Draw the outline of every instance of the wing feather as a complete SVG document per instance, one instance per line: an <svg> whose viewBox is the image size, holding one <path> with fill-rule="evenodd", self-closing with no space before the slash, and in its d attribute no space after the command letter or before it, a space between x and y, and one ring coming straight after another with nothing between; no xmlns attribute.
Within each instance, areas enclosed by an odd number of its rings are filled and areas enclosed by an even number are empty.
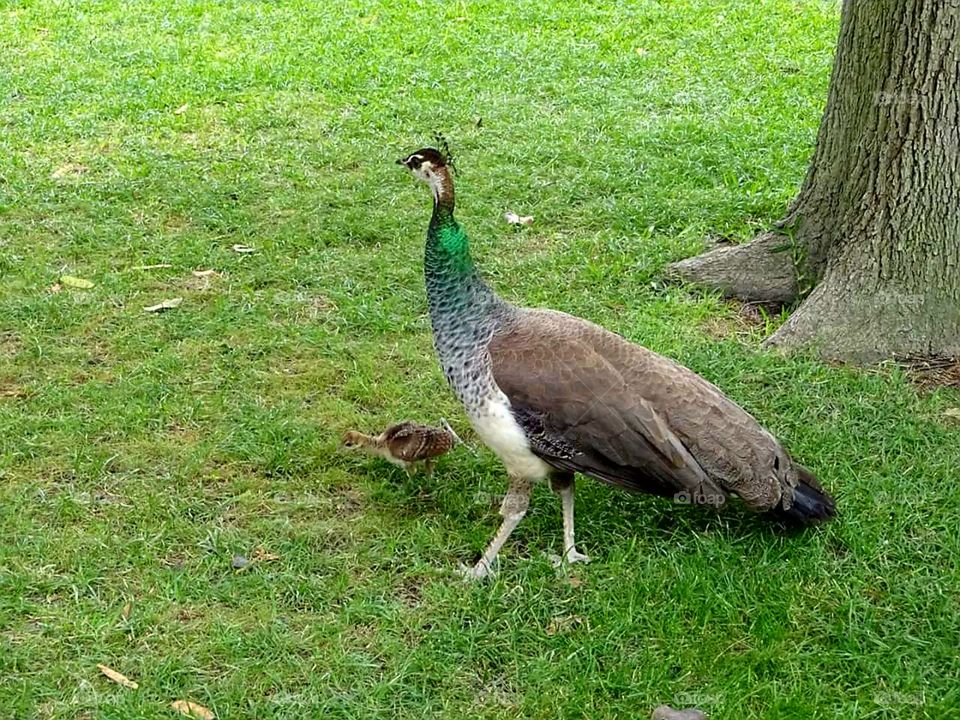
<svg viewBox="0 0 960 720"><path fill-rule="evenodd" d="M762 510L773 508L796 483L796 474L785 449L747 413L707 381L682 366L579 318L551 311L522 311L515 323L495 334L488 348L495 381L510 400L516 416L530 438L533 451L555 468L580 472L630 489L664 495L685 491L698 494L705 502L722 503L728 492L740 495L749 506Z"/></svg>

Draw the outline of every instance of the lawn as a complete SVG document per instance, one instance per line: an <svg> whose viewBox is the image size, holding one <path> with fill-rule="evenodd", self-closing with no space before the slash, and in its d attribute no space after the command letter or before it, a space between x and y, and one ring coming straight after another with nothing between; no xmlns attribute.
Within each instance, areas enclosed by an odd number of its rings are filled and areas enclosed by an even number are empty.
<svg viewBox="0 0 960 720"><path fill-rule="evenodd" d="M695 253L710 235L741 241L778 219L801 183L824 101L838 24L838 4L821 0L602 3L264 0L8 0L0 6L0 718L174 718L173 700L193 700L225 718L642 718L660 703L702 707L715 720L957 717L960 712L960 423L947 412L960 405L957 389L920 389L895 365L859 370L774 354L759 345L783 317L748 318L717 297L662 282L665 263ZM543 554L561 547L560 503L544 487L505 551L494 583L465 584L453 569L476 558L497 526L496 497L506 487L502 467L472 434L433 357L420 264L430 196L393 161L429 141L435 129L445 132L459 160L458 216L490 281L508 298L585 316L696 369L755 414L836 494L841 516L823 529L786 536L731 504L719 514L580 482L577 539L594 563L555 570ZM468 443L442 459L432 480L336 449L340 433L408 418L432 422L447 417ZM98 662L140 683L135 691L109 681ZM536 217L530 228L506 225L505 211ZM183 304L162 314L143 310L170 297ZM93 288L71 287L63 275L90 280Z"/></svg>

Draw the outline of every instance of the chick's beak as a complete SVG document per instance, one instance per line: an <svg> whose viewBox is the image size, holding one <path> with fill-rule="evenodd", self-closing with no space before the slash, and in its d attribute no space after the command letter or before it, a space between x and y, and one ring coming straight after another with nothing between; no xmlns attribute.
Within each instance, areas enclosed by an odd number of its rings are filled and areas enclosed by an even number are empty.
<svg viewBox="0 0 960 720"><path fill-rule="evenodd" d="M407 158L401 158L396 160L396 164L400 165L407 166Z"/></svg>

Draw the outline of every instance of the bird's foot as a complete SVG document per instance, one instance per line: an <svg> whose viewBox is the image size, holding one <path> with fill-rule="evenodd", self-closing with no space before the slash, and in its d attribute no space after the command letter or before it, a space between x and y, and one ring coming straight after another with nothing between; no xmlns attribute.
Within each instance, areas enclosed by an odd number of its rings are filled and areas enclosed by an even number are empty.
<svg viewBox="0 0 960 720"><path fill-rule="evenodd" d="M485 560L481 559L472 567L468 566L464 563L460 563L458 569L458 573L462 578L473 581L485 580L494 576L494 570L489 566Z"/></svg>
<svg viewBox="0 0 960 720"><path fill-rule="evenodd" d="M575 548L572 548L566 552L564 557L554 554L548 554L547 556L553 566L557 568L561 567L566 562L567 564L582 563L588 563L592 560L590 557L577 551Z"/></svg>

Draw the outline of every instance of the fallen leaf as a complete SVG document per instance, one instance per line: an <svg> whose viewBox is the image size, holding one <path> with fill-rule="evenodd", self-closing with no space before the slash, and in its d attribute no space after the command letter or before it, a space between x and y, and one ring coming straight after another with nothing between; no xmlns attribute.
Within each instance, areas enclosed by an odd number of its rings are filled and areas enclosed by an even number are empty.
<svg viewBox="0 0 960 720"><path fill-rule="evenodd" d="M200 720L214 720L215 716L210 710L203 706L193 702L184 700L177 700L172 703L171 707L182 715Z"/></svg>
<svg viewBox="0 0 960 720"><path fill-rule="evenodd" d="M232 249L236 252L242 254L249 254L257 251L252 247L239 244L233 244Z"/></svg>
<svg viewBox="0 0 960 720"><path fill-rule="evenodd" d="M75 177L85 173L90 169L86 166L78 163L66 163L55 170L51 175L51 179L61 179L69 177Z"/></svg>
<svg viewBox="0 0 960 720"><path fill-rule="evenodd" d="M61 292L63 286L59 283L54 283L49 289L49 293L55 294Z"/></svg>
<svg viewBox="0 0 960 720"><path fill-rule="evenodd" d="M156 313L176 308L183 302L181 297L176 298L168 299L162 301L156 305L144 307L144 312Z"/></svg>
<svg viewBox="0 0 960 720"><path fill-rule="evenodd" d="M175 109L173 112L174 115L178 115L182 114L188 110L190 106L189 103L184 103L184 104Z"/></svg>
<svg viewBox="0 0 960 720"><path fill-rule="evenodd" d="M129 619L132 611L132 604L128 601L123 607L121 611L121 618L125 621Z"/></svg>
<svg viewBox="0 0 960 720"><path fill-rule="evenodd" d="M647 48L639 47L635 49L636 54L641 57L646 56L649 52Z"/></svg>
<svg viewBox="0 0 960 720"><path fill-rule="evenodd" d="M577 615L570 616L558 616L551 619L546 628L545 632L547 636L552 636L558 633L574 629L582 625L584 621L582 617Z"/></svg>
<svg viewBox="0 0 960 720"><path fill-rule="evenodd" d="M90 289L94 287L94 283L92 281L82 278L66 275L64 275L59 278L61 285L81 289Z"/></svg>
<svg viewBox="0 0 960 720"><path fill-rule="evenodd" d="M29 393L25 390L16 386L0 386L0 398L9 397L19 399L23 399L29 397Z"/></svg>
<svg viewBox="0 0 960 720"><path fill-rule="evenodd" d="M960 420L960 408L948 408L943 413L945 416Z"/></svg>
<svg viewBox="0 0 960 720"><path fill-rule="evenodd" d="M216 274L216 271L212 269L205 270L195 270L191 272L195 277L200 278L208 277Z"/></svg>
<svg viewBox="0 0 960 720"><path fill-rule="evenodd" d="M580 588L583 584L583 580L576 576L571 576L566 580L570 586L574 588Z"/></svg>
<svg viewBox="0 0 960 720"><path fill-rule="evenodd" d="M511 212L504 213L505 220L510 224L530 225L534 222L534 218L531 216L519 216L515 213Z"/></svg>
<svg viewBox="0 0 960 720"><path fill-rule="evenodd" d="M140 270L142 271L147 270L160 269L171 268L173 265L165 263L161 263L158 264L134 266L131 270Z"/></svg>
<svg viewBox="0 0 960 720"><path fill-rule="evenodd" d="M252 558L253 562L269 562L279 560L280 556L276 554L267 552L262 547L258 547L254 552Z"/></svg>
<svg viewBox="0 0 960 720"><path fill-rule="evenodd" d="M122 674L103 664L97 664L97 668L110 680L124 687L131 689L137 689L139 685Z"/></svg>

